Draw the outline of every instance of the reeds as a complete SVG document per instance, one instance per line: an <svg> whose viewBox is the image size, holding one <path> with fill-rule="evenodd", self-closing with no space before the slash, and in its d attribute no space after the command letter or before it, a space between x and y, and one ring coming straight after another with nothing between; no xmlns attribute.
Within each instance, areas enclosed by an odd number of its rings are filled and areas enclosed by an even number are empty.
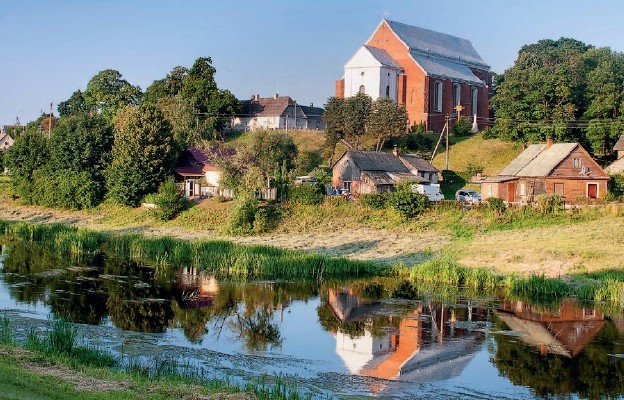
<svg viewBox="0 0 624 400"><path fill-rule="evenodd" d="M453 260L443 256L403 270L403 275L406 271L409 277L416 282L420 282L451 285L481 290L492 290L497 288L501 278L489 270L482 268L470 268L462 266Z"/></svg>

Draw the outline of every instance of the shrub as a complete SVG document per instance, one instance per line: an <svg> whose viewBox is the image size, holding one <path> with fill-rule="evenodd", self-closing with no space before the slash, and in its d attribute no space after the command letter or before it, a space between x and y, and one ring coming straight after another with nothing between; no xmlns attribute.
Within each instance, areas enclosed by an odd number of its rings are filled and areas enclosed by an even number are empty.
<svg viewBox="0 0 624 400"><path fill-rule="evenodd" d="M258 211L258 200L254 197L248 194L244 194L235 200L235 206L233 209L228 222L227 232L232 235L240 235L251 234L253 231L255 218Z"/></svg>
<svg viewBox="0 0 624 400"><path fill-rule="evenodd" d="M498 138L498 134L497 134L496 130L493 129L489 127L486 127L482 132L483 138L486 139L494 139Z"/></svg>
<svg viewBox="0 0 624 400"><path fill-rule="evenodd" d="M273 226L275 222L280 216L279 209L271 207L265 207L257 209L253 223L253 233L264 233L270 231Z"/></svg>
<svg viewBox="0 0 624 400"><path fill-rule="evenodd" d="M454 135L459 136L467 136L471 134L472 133L471 131L472 127L470 123L465 119L460 119L457 121L455 121L451 130Z"/></svg>
<svg viewBox="0 0 624 400"><path fill-rule="evenodd" d="M556 213L564 209L564 202L562 197L557 195L551 194L544 194L536 196L536 204L538 212L545 215L550 214Z"/></svg>
<svg viewBox="0 0 624 400"><path fill-rule="evenodd" d="M376 210L383 209L387 207L387 198L385 194L370 193L372 194L363 194L359 196L360 202L365 206Z"/></svg>
<svg viewBox="0 0 624 400"><path fill-rule="evenodd" d="M465 171L468 178L470 178L474 176L483 172L484 168L482 165L474 164L472 162L468 162L466 166L466 170Z"/></svg>
<svg viewBox="0 0 624 400"><path fill-rule="evenodd" d="M622 195L624 192L624 174L615 174L610 176L611 179L608 182L608 188L610 192L616 195Z"/></svg>
<svg viewBox="0 0 624 400"><path fill-rule="evenodd" d="M320 204L323 200L323 194L319 186L315 185L303 184L298 185L294 185L289 188L288 196L289 200L299 204L308 205L316 205Z"/></svg>
<svg viewBox="0 0 624 400"><path fill-rule="evenodd" d="M491 198L486 199L487 206L498 213L501 213L505 211L506 207L505 203L502 199L498 198L491 197Z"/></svg>
<svg viewBox="0 0 624 400"><path fill-rule="evenodd" d="M188 208L190 204L189 200L184 197L179 191L174 179L170 177L163 182L159 187L158 192L154 198L154 204L158 207L153 211L160 220L169 220L175 217L182 211Z"/></svg>
<svg viewBox="0 0 624 400"><path fill-rule="evenodd" d="M429 205L429 201L426 195L412 192L410 183L397 185L396 191L387 193L387 204L398 212L403 216L408 218L416 216L426 209Z"/></svg>
<svg viewBox="0 0 624 400"><path fill-rule="evenodd" d="M29 200L34 204L50 207L56 207L77 210L91 208L100 203L103 197L104 193L102 185L92 179L91 175L85 171L62 170L57 172L47 168L34 171L32 185L33 189Z"/></svg>

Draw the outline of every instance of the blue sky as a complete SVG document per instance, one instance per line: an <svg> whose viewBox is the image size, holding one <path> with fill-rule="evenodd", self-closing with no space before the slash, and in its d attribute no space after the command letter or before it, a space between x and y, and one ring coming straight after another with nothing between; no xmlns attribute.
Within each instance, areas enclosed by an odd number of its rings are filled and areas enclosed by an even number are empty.
<svg viewBox="0 0 624 400"><path fill-rule="evenodd" d="M190 66L199 56L211 56L216 69L218 86L230 90L240 99L249 99L253 93L268 96L274 94L289 95L302 104L322 105L333 93L335 80L341 76L344 63L369 38L383 17L469 39L494 72L502 72L512 65L521 46L545 38L572 37L600 47L605 46L624 52L624 2L612 0L590 2L577 0L505 1L486 0L464 1L381 0L231 1L186 0L182 1L147 0L60 0L54 1L0 0L0 25L2 32L0 43L0 125L14 123L17 116L24 123L35 118L53 102L55 107L78 89L84 90L90 78L103 69L117 69L131 83L145 89L153 80L162 78L176 65Z"/></svg>

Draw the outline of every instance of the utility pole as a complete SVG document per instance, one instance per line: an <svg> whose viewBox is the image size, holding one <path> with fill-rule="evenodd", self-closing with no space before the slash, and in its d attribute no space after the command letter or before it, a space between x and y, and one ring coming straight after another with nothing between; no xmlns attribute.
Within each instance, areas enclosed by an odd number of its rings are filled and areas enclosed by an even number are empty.
<svg viewBox="0 0 624 400"><path fill-rule="evenodd" d="M445 170L449 170L449 122L450 118L447 114L446 121L446 143L445 162ZM462 106L457 106L460 107Z"/></svg>
<svg viewBox="0 0 624 400"><path fill-rule="evenodd" d="M295 125L295 129L297 129L297 107L296 109L297 105L296 100L294 102L294 117Z"/></svg>
<svg viewBox="0 0 624 400"><path fill-rule="evenodd" d="M51 137L52 118L52 114L53 104L51 101L50 106L49 122L48 133L48 139L52 138Z"/></svg>

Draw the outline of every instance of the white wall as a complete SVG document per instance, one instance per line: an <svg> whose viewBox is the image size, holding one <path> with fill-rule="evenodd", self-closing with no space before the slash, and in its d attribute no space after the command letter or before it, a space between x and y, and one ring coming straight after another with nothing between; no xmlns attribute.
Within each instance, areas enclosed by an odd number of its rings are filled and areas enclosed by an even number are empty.
<svg viewBox="0 0 624 400"><path fill-rule="evenodd" d="M365 47L361 47L347 63L345 66L345 81L344 93L345 97L351 97L358 93L361 85L365 85L365 93L375 100L382 96L385 96L386 86L390 85L390 98L397 102L398 96L398 79L399 71L393 68L381 65L381 63L375 59Z"/></svg>

